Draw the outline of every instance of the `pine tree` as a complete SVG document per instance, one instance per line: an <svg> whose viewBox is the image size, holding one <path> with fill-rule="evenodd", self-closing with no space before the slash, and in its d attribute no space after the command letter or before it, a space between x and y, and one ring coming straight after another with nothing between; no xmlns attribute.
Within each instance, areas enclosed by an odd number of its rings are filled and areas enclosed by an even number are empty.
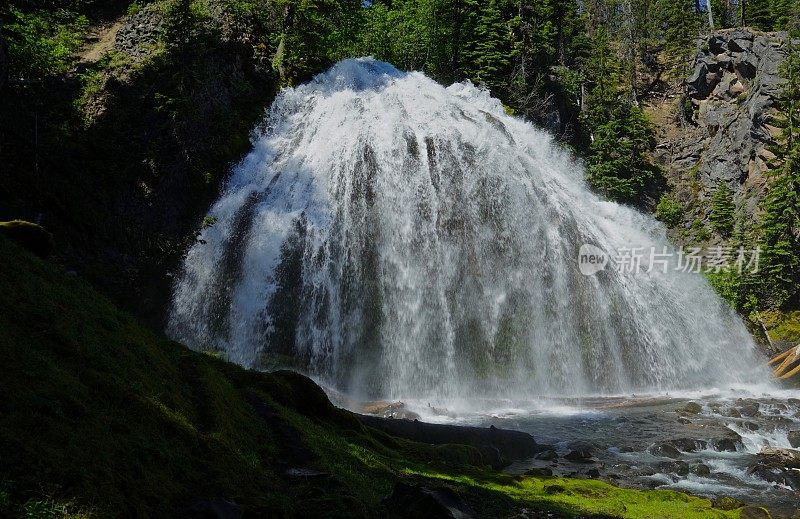
<svg viewBox="0 0 800 519"><path fill-rule="evenodd" d="M474 8L474 27L471 40L468 44L465 54L465 74L471 79L488 87L493 90L503 88L509 75L512 51L508 26L503 17L500 9L497 0L490 0L480 3L479 7ZM474 6L474 0L470 2Z"/></svg>
<svg viewBox="0 0 800 519"><path fill-rule="evenodd" d="M587 179L590 185L609 198L620 202L631 203L641 202L641 196L649 183L659 171L649 158L648 152L652 144L653 132L651 125L644 113L637 106L627 105L622 109L626 112L597 127L589 152Z"/></svg>
<svg viewBox="0 0 800 519"><path fill-rule="evenodd" d="M735 220L735 206L733 197L733 193L726 181L722 181L715 190L712 196L711 205L710 221L714 229L723 237L729 238L734 228Z"/></svg>
<svg viewBox="0 0 800 519"><path fill-rule="evenodd" d="M772 4L771 0L746 0L745 22L747 26L764 31L768 31L772 30L775 24L775 13L772 8Z"/></svg>
<svg viewBox="0 0 800 519"><path fill-rule="evenodd" d="M773 305L778 306L797 298L800 285L800 139L798 133L800 126L800 50L790 45L788 56L780 68L785 81L782 86L778 105L782 115L781 125L783 129L780 145L775 150L789 150L778 156L783 160L783 166L772 172L767 194L762 203L764 214L761 227L762 239L764 280L767 291L764 298Z"/></svg>

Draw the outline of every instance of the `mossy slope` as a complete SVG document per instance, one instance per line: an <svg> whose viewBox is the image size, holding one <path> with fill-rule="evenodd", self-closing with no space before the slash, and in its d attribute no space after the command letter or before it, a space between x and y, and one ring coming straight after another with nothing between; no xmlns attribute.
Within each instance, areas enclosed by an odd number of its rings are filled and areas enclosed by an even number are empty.
<svg viewBox="0 0 800 519"><path fill-rule="evenodd" d="M66 275L5 239L0 237L0 349L3 359L0 398L0 516L170 516L183 507L205 500L223 498L243 505L249 516L364 516L393 515L380 503L399 479L431 486L446 485L460 492L480 516L509 516L523 508L548 509L567 516L581 514L628 517L734 517L737 513L712 510L709 501L674 492L644 492L620 489L595 481L513 478L490 471L475 448L463 446L432 446L400 440L364 427L350 414L333 407L319 387L300 375L287 372L267 374L248 371L207 355L199 354L145 330L76 277ZM329 476L291 478L286 471L292 468L316 469Z"/></svg>

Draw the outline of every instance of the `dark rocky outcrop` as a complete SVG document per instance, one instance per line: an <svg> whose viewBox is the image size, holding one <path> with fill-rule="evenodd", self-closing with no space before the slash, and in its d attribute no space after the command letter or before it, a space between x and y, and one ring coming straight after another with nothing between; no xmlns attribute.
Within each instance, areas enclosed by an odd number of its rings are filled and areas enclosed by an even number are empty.
<svg viewBox="0 0 800 519"><path fill-rule="evenodd" d="M781 485L787 486L792 489L798 491L800 490L800 452L787 449L764 448L757 456L756 460L748 467L747 472L767 481Z"/></svg>
<svg viewBox="0 0 800 519"><path fill-rule="evenodd" d="M790 444L793 448L800 448L800 431L789 431L787 436Z"/></svg>
<svg viewBox="0 0 800 519"><path fill-rule="evenodd" d="M668 443L664 442L665 443L659 443L652 446L647 450L652 454L656 456L666 457L676 459L681 457L681 452L677 448L672 445Z"/></svg>
<svg viewBox="0 0 800 519"><path fill-rule="evenodd" d="M504 458L509 460L530 457L548 447L538 445L530 434L518 431L499 429L492 426L488 428L455 426L425 423L417 420L403 420L389 419L373 416L355 415L362 424L382 431L395 436L415 441L437 445L452 444L470 445L477 448L483 452L492 447Z"/></svg>
<svg viewBox="0 0 800 519"><path fill-rule="evenodd" d="M763 33L747 29L727 29L715 32L699 48L694 60L692 72L687 79L684 98L674 97L652 113L657 125L656 159L664 166L666 176L681 204L686 208L682 224L676 227L677 238L698 238L689 235L693 222L708 222L711 195L720 183L727 183L734 193L736 205L748 215L755 213L764 188L764 173L774 155L767 149L779 132L774 120L774 108L780 87L779 67L785 56L786 33ZM674 115L680 111L690 118L682 123ZM658 111L667 110L671 116Z"/></svg>
<svg viewBox="0 0 800 519"><path fill-rule="evenodd" d="M565 459L576 463L594 463L596 460L592 457L593 455L592 450L587 448L583 448L570 451L569 453L564 456Z"/></svg>
<svg viewBox="0 0 800 519"><path fill-rule="evenodd" d="M35 223L19 220L15 220L7 222L0 222L0 233L40 257L46 258L52 255L55 250L55 246L54 239L51 233Z"/></svg>
<svg viewBox="0 0 800 519"><path fill-rule="evenodd" d="M454 491L446 487L427 487L419 485L410 485L399 481L394 487L391 494L383 500L383 504L393 513L406 517L423 517L433 519L463 519L474 517L475 513L465 501Z"/></svg>

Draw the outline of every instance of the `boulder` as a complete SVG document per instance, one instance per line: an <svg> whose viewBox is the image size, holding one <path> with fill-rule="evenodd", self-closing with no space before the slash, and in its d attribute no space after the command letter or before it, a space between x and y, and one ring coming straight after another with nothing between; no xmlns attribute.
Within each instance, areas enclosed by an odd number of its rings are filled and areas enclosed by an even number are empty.
<svg viewBox="0 0 800 519"><path fill-rule="evenodd" d="M702 410L702 406L695 402L689 402L679 410L689 414L699 414Z"/></svg>
<svg viewBox="0 0 800 519"><path fill-rule="evenodd" d="M756 460L748 466L747 473L773 483L786 486L796 491L800 490L800 452L787 449L764 448L757 456Z"/></svg>
<svg viewBox="0 0 800 519"><path fill-rule="evenodd" d="M647 450L652 454L656 456L671 458L676 459L681 457L681 452L675 447L667 442L664 442L653 445Z"/></svg>
<svg viewBox="0 0 800 519"><path fill-rule="evenodd" d="M743 52L752 50L753 46L753 43L751 39L737 38L731 38L728 42L728 49L734 52Z"/></svg>
<svg viewBox="0 0 800 519"><path fill-rule="evenodd" d="M594 463L595 461L592 457L592 451L588 449L571 450L564 458L571 462L582 463Z"/></svg>
<svg viewBox="0 0 800 519"><path fill-rule="evenodd" d="M794 430L788 432L787 437L790 444L792 448L800 448L800 431Z"/></svg>
<svg viewBox="0 0 800 519"><path fill-rule="evenodd" d="M659 463L658 468L659 471L665 473L672 473L684 477L688 475L690 471L688 463L684 461L678 460L679 461L667 462L663 462Z"/></svg>
<svg viewBox="0 0 800 519"><path fill-rule="evenodd" d="M397 482L394 487L391 494L382 501L386 508L395 515L410 517L424 517L434 519L463 519L475 517L475 513L467 503L454 491L446 487L428 487L420 485L412 485L402 482Z"/></svg>
<svg viewBox="0 0 800 519"><path fill-rule="evenodd" d="M760 416L759 405L757 402L749 401L741 401L738 409L741 416L750 417Z"/></svg>
<svg viewBox="0 0 800 519"><path fill-rule="evenodd" d="M733 439L729 438L721 438L710 441L713 449L719 452L737 452L737 444Z"/></svg>
<svg viewBox="0 0 800 519"><path fill-rule="evenodd" d="M708 41L708 45L709 51L713 54L723 54L726 50L726 46L727 42L723 36L718 34L714 34L709 37Z"/></svg>
<svg viewBox="0 0 800 519"><path fill-rule="evenodd" d="M733 59L734 68L739 75L743 78L750 80L754 79L756 76L758 65L758 58L753 53L745 52Z"/></svg>
<svg viewBox="0 0 800 519"><path fill-rule="evenodd" d="M695 66L693 73L687 81L687 94L690 98L697 99L706 99L713 89L715 85L711 85L708 81L708 76L709 72L707 64L704 62L698 62Z"/></svg>
<svg viewBox="0 0 800 519"><path fill-rule="evenodd" d="M540 460L552 461L558 459L558 455L554 449L548 449L538 453L534 457L535 459Z"/></svg>
<svg viewBox="0 0 800 519"><path fill-rule="evenodd" d="M771 519L772 516L770 514L765 508L754 506L744 506L740 511L739 519Z"/></svg>
<svg viewBox="0 0 800 519"><path fill-rule="evenodd" d="M688 438L682 438L670 440L666 442L675 447L681 451L686 452L694 452L705 449L709 446L707 441Z"/></svg>
<svg viewBox="0 0 800 519"><path fill-rule="evenodd" d="M735 510L744 506L744 503L732 497L728 496L720 496L712 499L712 507L718 509L722 510L727 511Z"/></svg>
<svg viewBox="0 0 800 519"><path fill-rule="evenodd" d="M585 475L590 478L596 479L600 477L600 472L597 468L592 468L585 472Z"/></svg>
<svg viewBox="0 0 800 519"><path fill-rule="evenodd" d="M699 463L693 467L693 472L697 475L702 477L706 477L710 475L711 471L709 466L703 463Z"/></svg>

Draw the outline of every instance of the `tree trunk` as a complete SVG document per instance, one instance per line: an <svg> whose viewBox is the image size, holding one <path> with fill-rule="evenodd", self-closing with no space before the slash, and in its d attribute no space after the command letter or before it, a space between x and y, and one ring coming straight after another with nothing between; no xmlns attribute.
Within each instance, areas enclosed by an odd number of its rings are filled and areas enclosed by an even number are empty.
<svg viewBox="0 0 800 519"><path fill-rule="evenodd" d="M712 7L711 0L706 0L706 6L708 15L708 19L709 29L713 31L714 27L713 18Z"/></svg>
<svg viewBox="0 0 800 519"><path fill-rule="evenodd" d="M7 81L8 75L8 60L7 56L5 43L2 32L2 22L0 22L0 92L5 85Z"/></svg>

